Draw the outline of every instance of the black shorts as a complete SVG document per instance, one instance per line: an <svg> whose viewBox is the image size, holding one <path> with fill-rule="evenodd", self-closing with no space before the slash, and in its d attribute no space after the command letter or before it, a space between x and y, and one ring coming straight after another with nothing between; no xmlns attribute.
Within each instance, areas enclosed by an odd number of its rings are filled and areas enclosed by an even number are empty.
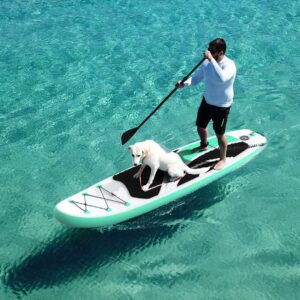
<svg viewBox="0 0 300 300"><path fill-rule="evenodd" d="M230 107L219 107L212 105L211 105L206 102L204 96L201 103L201 104L199 108L196 123L197 126L202 128L206 128L210 120L213 120L213 128L215 132L215 133L220 135L225 133L226 125L228 117L230 111Z"/></svg>

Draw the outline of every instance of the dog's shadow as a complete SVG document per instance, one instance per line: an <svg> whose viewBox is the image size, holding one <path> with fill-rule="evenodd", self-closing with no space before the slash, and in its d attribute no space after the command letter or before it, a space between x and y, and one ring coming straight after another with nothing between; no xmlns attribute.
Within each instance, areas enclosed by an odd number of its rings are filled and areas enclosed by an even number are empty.
<svg viewBox="0 0 300 300"><path fill-rule="evenodd" d="M6 271L2 280L5 286L11 290L16 295L27 294L35 290L63 284L100 268L106 265L113 264L116 260L120 261L131 253L136 253L151 245L159 243L172 237L179 227L188 226L186 220L190 220L194 218L199 218L205 209L224 198L225 189L219 183L213 183L208 187L204 188L188 196L184 197L180 200L169 204L157 210L135 219L106 229L78 229L74 230L64 229L64 233L59 235L42 246L33 253L24 258Z"/></svg>

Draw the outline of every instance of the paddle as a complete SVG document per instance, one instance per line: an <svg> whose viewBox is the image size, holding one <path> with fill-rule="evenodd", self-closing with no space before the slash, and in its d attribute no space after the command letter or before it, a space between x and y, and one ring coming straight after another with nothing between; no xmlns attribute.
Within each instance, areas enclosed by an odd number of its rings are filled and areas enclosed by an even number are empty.
<svg viewBox="0 0 300 300"><path fill-rule="evenodd" d="M122 134L121 139L122 145L123 145L131 139L132 137L145 122L162 106L175 92L175 91L180 87L176 86L175 87L164 99L148 116L144 119L140 125L134 128L130 129ZM186 81L195 70L202 64L205 59L204 57L185 77L181 80L182 83Z"/></svg>

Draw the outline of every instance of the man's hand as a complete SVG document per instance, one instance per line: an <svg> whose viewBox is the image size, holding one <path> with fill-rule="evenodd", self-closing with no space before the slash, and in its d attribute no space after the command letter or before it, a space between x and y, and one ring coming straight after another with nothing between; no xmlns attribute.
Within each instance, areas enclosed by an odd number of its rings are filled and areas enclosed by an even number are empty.
<svg viewBox="0 0 300 300"><path fill-rule="evenodd" d="M184 86L184 84L181 80L177 82L175 86L177 88L183 88Z"/></svg>
<svg viewBox="0 0 300 300"><path fill-rule="evenodd" d="M213 60L213 57L210 51L208 50L207 50L203 52L203 56L210 61L211 61L212 58Z"/></svg>

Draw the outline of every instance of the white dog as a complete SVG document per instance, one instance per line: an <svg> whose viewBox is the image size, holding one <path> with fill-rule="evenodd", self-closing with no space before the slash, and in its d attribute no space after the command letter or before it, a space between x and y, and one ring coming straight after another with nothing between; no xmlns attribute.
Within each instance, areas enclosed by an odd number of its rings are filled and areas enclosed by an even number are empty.
<svg viewBox="0 0 300 300"><path fill-rule="evenodd" d="M178 154L174 152L168 152L162 148L159 144L152 140L145 140L147 141L137 143L132 145L128 148L132 155L133 160L133 164L136 166L142 163L142 169L147 165L151 168L150 176L147 184L142 187L143 191L147 191L153 182L156 173L158 169L165 171L173 178L183 177L184 173L191 174L201 174L206 172L210 168L194 169L190 168L183 162Z"/></svg>

